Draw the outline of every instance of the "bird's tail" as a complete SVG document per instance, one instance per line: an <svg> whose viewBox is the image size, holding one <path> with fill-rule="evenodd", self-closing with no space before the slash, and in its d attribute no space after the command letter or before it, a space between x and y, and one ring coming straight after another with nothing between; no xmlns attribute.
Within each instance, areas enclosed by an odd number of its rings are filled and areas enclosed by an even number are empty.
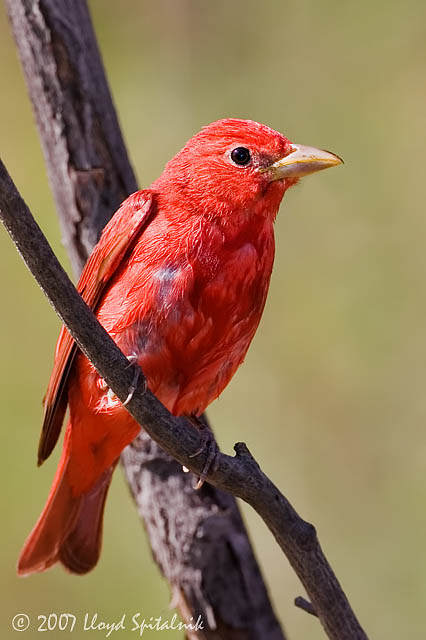
<svg viewBox="0 0 426 640"><path fill-rule="evenodd" d="M62 563L71 573L83 574L91 570L97 563L101 548L103 515L105 502L115 463L105 470L96 482L88 491L76 495L70 484L68 470L70 443L70 429L67 429L61 458L47 502L36 524L25 543L19 558L17 570L20 576L43 571L57 562Z"/></svg>

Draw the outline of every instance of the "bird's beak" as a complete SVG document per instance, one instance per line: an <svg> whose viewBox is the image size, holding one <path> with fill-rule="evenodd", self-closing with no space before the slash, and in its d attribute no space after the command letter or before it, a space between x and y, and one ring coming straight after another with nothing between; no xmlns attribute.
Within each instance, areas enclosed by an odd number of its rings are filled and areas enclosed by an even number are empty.
<svg viewBox="0 0 426 640"><path fill-rule="evenodd" d="M262 170L271 174L271 180L277 180L287 178L299 178L321 170L342 164L343 160L338 156L330 152L312 147L292 144L290 153L270 166Z"/></svg>

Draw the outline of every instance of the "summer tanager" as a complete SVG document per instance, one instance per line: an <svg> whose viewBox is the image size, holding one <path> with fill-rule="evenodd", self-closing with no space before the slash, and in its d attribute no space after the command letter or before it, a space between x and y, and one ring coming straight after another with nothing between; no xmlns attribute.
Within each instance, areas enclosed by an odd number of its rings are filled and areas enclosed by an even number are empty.
<svg viewBox="0 0 426 640"><path fill-rule="evenodd" d="M329 152L293 144L277 131L252 121L225 119L206 126L167 164L163 173L147 190L138 191L125 200L105 228L77 283L79 292L124 353L144 371L149 388L173 414L196 418L223 390L243 360L262 316L274 259L274 223L283 194L303 176L339 164L342 160ZM137 436L140 428L75 344L66 329L62 328L57 344L54 365L45 399L45 414L39 449L39 465L49 456L58 439L67 406L70 412L61 458L45 508L27 540L19 558L18 573L25 574L42 571L59 561L71 572L82 574L94 568L100 553L103 512L109 484L121 451Z"/></svg>

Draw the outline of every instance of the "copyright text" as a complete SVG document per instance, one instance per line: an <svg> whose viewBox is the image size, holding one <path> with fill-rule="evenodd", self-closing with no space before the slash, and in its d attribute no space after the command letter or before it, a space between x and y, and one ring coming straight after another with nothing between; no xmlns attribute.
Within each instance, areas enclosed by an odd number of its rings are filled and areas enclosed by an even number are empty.
<svg viewBox="0 0 426 640"><path fill-rule="evenodd" d="M98 613L86 613L80 616L65 612L63 613L52 613L36 615L32 619L25 613L19 613L14 616L11 622L12 628L18 632L24 632L32 628L39 632L47 632L56 631L72 632L76 629L87 631L95 631L100 632L102 636L107 638L116 632L126 630L131 631L142 637L145 631L196 631L205 629L200 615L195 621L192 616L186 623L180 621L176 613L168 619L162 616L145 618L140 611L131 615L124 613L119 620L107 620L100 617Z"/></svg>

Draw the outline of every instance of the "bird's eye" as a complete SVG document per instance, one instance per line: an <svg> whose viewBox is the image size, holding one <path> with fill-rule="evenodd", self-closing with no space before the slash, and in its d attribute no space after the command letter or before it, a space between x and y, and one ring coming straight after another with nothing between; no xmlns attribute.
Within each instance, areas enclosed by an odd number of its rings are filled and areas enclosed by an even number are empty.
<svg viewBox="0 0 426 640"><path fill-rule="evenodd" d="M234 163L241 166L245 166L248 165L251 159L251 155L249 149L242 147L236 147L231 153L231 158Z"/></svg>

